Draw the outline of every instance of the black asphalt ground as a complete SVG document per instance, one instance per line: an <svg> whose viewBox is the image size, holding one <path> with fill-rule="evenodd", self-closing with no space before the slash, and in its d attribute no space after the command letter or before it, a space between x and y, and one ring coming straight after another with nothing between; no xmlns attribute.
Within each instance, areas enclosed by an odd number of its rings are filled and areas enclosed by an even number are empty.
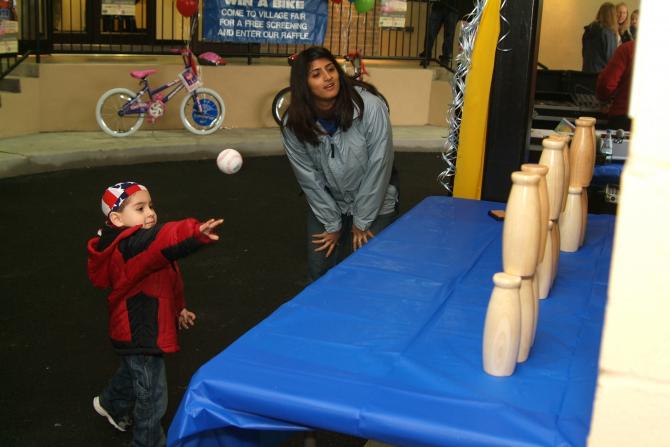
<svg viewBox="0 0 670 447"><path fill-rule="evenodd" d="M218 172L213 161L175 162L70 170L0 180L0 228L2 252L0 263L0 296L4 305L0 317L0 345L4 364L0 369L0 447L64 446L126 446L132 437L116 431L92 409L91 403L119 364L108 340L105 292L93 288L86 277L86 242L101 225L100 196L105 187L117 181L132 179L149 187L161 222L191 217L225 217L221 242L181 261L188 305L198 316L196 327L181 335L182 352L167 357L169 405L164 424L166 430L194 371L303 289L306 269L304 241L306 205L284 156L247 158L241 171L231 177ZM435 177L445 167L437 153L397 153L395 162L400 172L401 213L406 211L427 196L445 194ZM365 440L333 433L317 432L318 447L356 447L365 445ZM284 447L302 446L300 437L295 436Z"/></svg>

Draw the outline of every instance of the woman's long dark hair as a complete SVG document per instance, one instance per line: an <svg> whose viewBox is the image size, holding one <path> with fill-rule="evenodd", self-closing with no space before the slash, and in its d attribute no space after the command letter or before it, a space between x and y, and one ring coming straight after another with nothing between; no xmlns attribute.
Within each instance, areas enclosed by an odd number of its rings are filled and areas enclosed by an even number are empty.
<svg viewBox="0 0 670 447"><path fill-rule="evenodd" d="M364 107L363 100L353 86L360 86L379 96L379 94L375 87L365 82L353 79L347 75L330 51L322 47L310 47L301 52L292 64L290 77L291 97L291 102L287 111L288 115L285 126L292 131L301 142L315 145L319 143L318 136L323 133L317 123L317 111L313 95L307 81L310 64L317 59L327 59L332 62L338 73L340 86L333 111L333 118L338 122L338 126L345 131L351 127L355 108L359 109L359 114L363 115Z"/></svg>

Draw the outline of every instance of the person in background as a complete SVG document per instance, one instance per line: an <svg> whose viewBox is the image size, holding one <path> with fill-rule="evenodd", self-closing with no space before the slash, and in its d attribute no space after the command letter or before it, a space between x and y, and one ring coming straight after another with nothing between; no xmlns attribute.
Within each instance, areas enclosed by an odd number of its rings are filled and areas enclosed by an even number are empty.
<svg viewBox="0 0 670 447"><path fill-rule="evenodd" d="M629 29L630 18L628 12L628 8L625 2L619 2L616 7L617 22L618 28L618 34L620 38L620 43L626 42L634 39Z"/></svg>
<svg viewBox="0 0 670 447"><path fill-rule="evenodd" d="M639 21L639 9L636 9L631 13L630 18L630 25L629 30L631 35L634 41L637 37L637 32Z"/></svg>
<svg viewBox="0 0 670 447"><path fill-rule="evenodd" d="M348 77L329 50L322 47L311 47L302 51L292 64L290 77L291 103L284 117L281 132L288 159L309 206L307 223L308 281L314 281L347 256L364 245L379 232L394 221L398 214L398 189L393 174L394 153L391 124L387 107L374 86Z"/></svg>
<svg viewBox="0 0 670 447"><path fill-rule="evenodd" d="M431 7L428 22L424 51L418 55L423 58L422 65L426 66L426 59L430 59L434 43L440 30L444 26L445 35L442 46L442 53L438 59L441 65L447 66L451 63L453 45L453 41L455 33L455 29L458 19L458 13L451 0L437 0L430 3Z"/></svg>
<svg viewBox="0 0 670 447"><path fill-rule="evenodd" d="M601 5L596 16L595 20L584 28L584 33L582 37L582 53L583 61L582 72L598 73L604 68L618 46L618 34L616 8L613 3L607 2Z"/></svg>
<svg viewBox="0 0 670 447"><path fill-rule="evenodd" d="M629 131L631 128L631 120L628 115L630 93L635 51L635 41L629 41L619 46L613 56L605 67L600 73L597 79L596 88L596 97L603 102L610 102L608 113L608 128L613 129L621 129Z"/></svg>

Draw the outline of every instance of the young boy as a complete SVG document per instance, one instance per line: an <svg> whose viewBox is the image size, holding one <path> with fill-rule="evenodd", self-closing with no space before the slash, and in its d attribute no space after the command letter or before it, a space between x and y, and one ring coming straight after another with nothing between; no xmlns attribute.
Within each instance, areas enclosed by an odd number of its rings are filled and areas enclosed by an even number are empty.
<svg viewBox="0 0 670 447"><path fill-rule="evenodd" d="M224 219L210 219L203 223L191 218L159 225L150 194L144 186L134 182L122 182L107 188L102 197L102 210L107 219L99 235L88 242L88 275L94 286L112 289L108 297L109 315L109 334L114 348L121 357L121 365L101 394L93 399L93 405L96 412L107 419L117 430L124 431L133 425L133 445L152 446L165 446L165 436L160 423L167 406L167 387L163 354L178 351L177 327L187 329L194 324L196 315L185 308L181 273L175 261L220 238L214 231Z"/></svg>

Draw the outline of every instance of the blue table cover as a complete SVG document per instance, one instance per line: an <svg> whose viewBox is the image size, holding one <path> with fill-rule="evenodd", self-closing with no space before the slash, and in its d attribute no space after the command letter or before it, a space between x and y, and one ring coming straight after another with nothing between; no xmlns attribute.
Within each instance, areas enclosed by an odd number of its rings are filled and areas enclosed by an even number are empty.
<svg viewBox="0 0 670 447"><path fill-rule="evenodd" d="M596 165L594 169L591 185L596 186L604 186L608 184L613 184L617 185L620 183L620 179L624 165L624 163L611 163L609 164Z"/></svg>
<svg viewBox="0 0 670 447"><path fill-rule="evenodd" d="M314 427L403 446L584 446L588 435L598 367L599 346L605 308L614 223L613 215L590 215L586 243L578 253L561 253L558 275L549 297L541 301L537 335L530 357L508 378L491 377L482 371L482 331L494 273L502 270L501 247L502 224L487 216L488 209L500 209L502 204L430 196L358 251L196 371L168 432L168 446L248 446L277 444L277 434Z"/></svg>

